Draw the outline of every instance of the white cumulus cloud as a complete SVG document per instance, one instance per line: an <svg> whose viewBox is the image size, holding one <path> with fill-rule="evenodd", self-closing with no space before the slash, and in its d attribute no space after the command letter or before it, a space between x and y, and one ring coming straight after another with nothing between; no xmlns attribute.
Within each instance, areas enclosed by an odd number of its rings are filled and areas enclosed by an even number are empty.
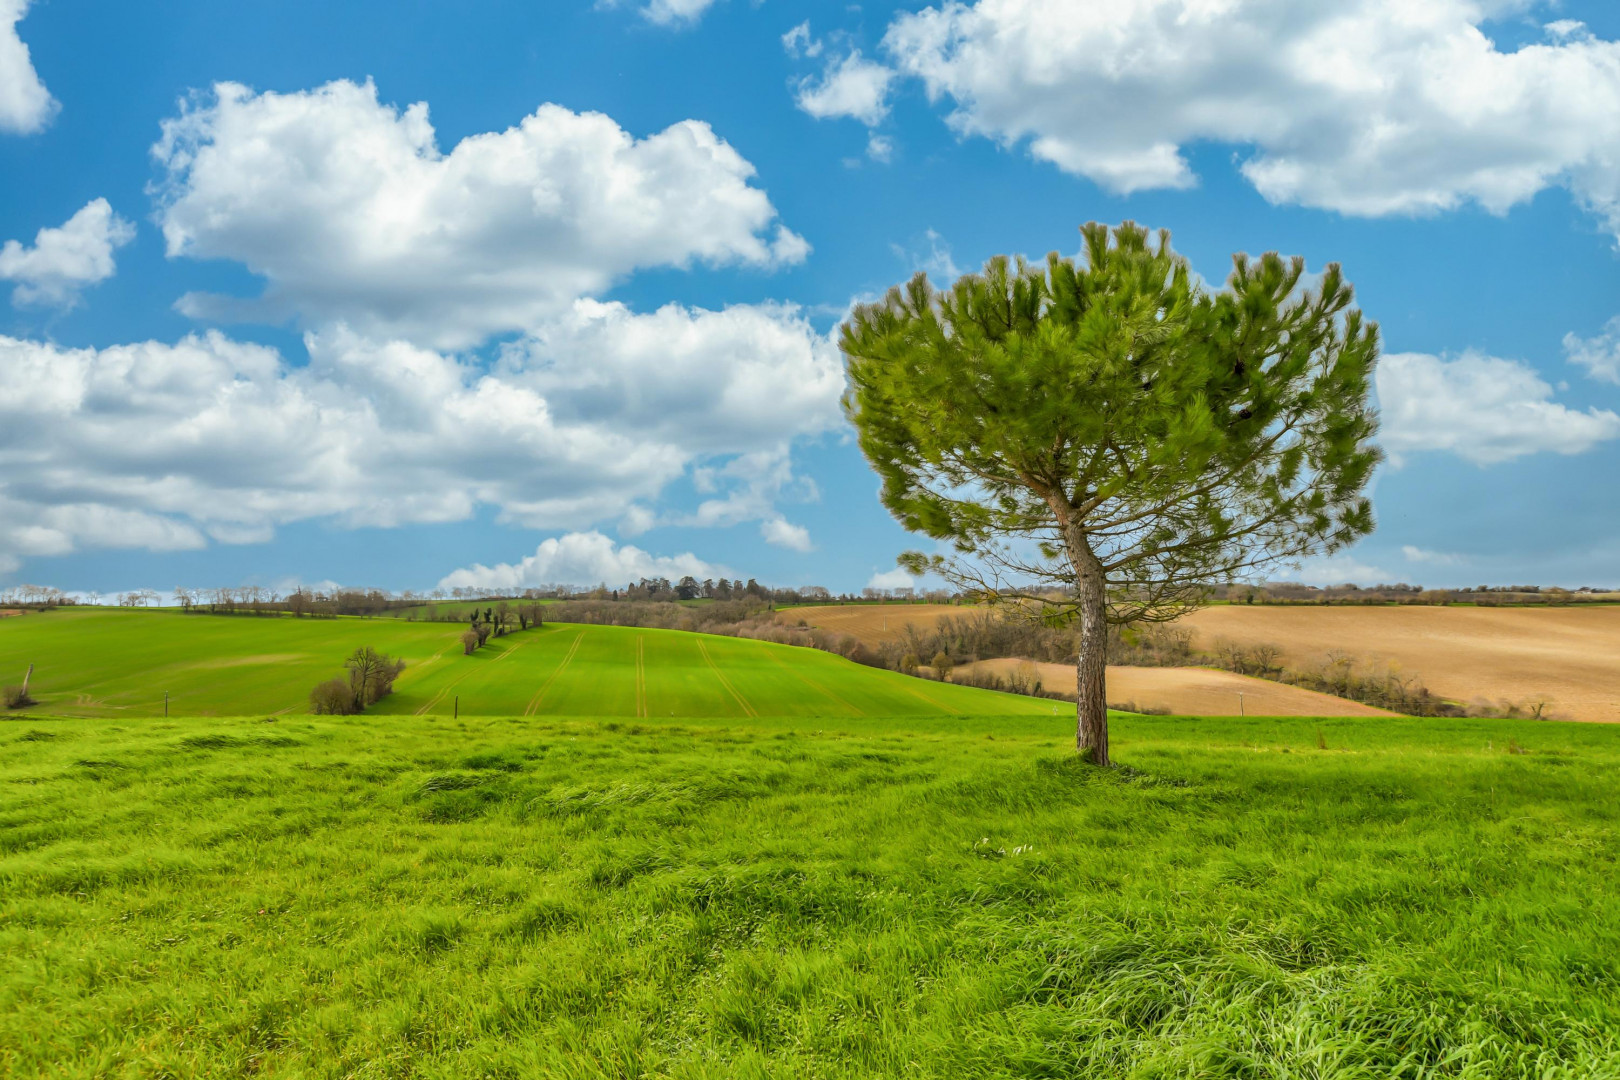
<svg viewBox="0 0 1620 1080"><path fill-rule="evenodd" d="M696 22L716 0L652 0L641 9L643 14L648 20L661 25L668 25Z"/></svg>
<svg viewBox="0 0 1620 1080"><path fill-rule="evenodd" d="M1496 214L1562 183L1620 230L1620 43L1598 40L1567 23L1551 24L1547 40L1505 52L1482 29L1505 5L1468 0L1345 0L1341 3L1300 3L1295 0L981 0L972 4L952 2L895 17L884 44L898 70L921 81L930 98L951 100L950 122L959 132L1027 146L1032 155L1117 192L1193 186L1197 181L1184 151L1200 141L1237 145L1244 175L1268 200L1366 215L1437 212L1473 202Z"/></svg>
<svg viewBox="0 0 1620 1080"><path fill-rule="evenodd" d="M1569 19L1560 19L1545 24L1544 29L1550 38L1559 41L1589 37L1590 33L1585 23L1577 20Z"/></svg>
<svg viewBox="0 0 1620 1080"><path fill-rule="evenodd" d="M717 0L649 0L637 8L638 13L649 22L667 28L682 28L696 24L709 9L714 6ZM613 9L627 7L630 0L599 0L598 7Z"/></svg>
<svg viewBox="0 0 1620 1080"><path fill-rule="evenodd" d="M27 134L41 130L52 120L58 107L33 67L30 51L19 35L17 25L27 13L30 0L0 0L0 132Z"/></svg>
<svg viewBox="0 0 1620 1080"><path fill-rule="evenodd" d="M1444 566L1457 565L1466 561L1463 556L1457 554L1423 549L1413 545L1403 545L1401 549L1404 558L1411 562L1428 565Z"/></svg>
<svg viewBox="0 0 1620 1080"><path fill-rule="evenodd" d="M170 344L150 342L94 350L0 336L0 557L61 554L84 547L127 546L173 549L205 542L262 542L281 523L315 518L378 526L465 519L481 506L495 507L502 519L538 528L576 528L641 512L681 475L703 469L717 504L696 525L779 519L771 497L793 486L789 456L792 440L824 431L838 422L842 372L835 347L790 307L738 306L715 312L671 306L637 315L620 305L583 300L508 348L489 367L405 342L377 342L341 328L307 335L308 366L291 366L273 349L235 342L216 332Z"/></svg>
<svg viewBox="0 0 1620 1080"><path fill-rule="evenodd" d="M441 588L471 587L476 589L507 590L558 584L585 586L606 583L611 587L635 582L641 578L661 577L676 580L687 575L703 580L731 574L726 568L710 564L690 553L671 556L655 556L633 545L619 546L598 531L571 533L541 542L534 553L515 563L502 563L492 566L477 564L451 572L438 583Z"/></svg>
<svg viewBox="0 0 1620 1080"><path fill-rule="evenodd" d="M1620 316L1608 321L1601 334L1591 338L1582 338L1573 333L1566 334L1563 340L1563 346L1569 361L1585 369L1589 377L1601 381L1620 384Z"/></svg>
<svg viewBox="0 0 1620 1080"><path fill-rule="evenodd" d="M887 116L889 109L887 98L895 73L885 65L865 59L859 50L853 50L841 59L830 61L819 79L807 78L799 84L795 99L799 109L818 119L846 117L857 119L870 127L880 124Z"/></svg>
<svg viewBox="0 0 1620 1080"><path fill-rule="evenodd" d="M0 248L0 280L16 282L12 303L71 306L77 302L81 289L112 277L116 269L114 251L134 239L135 227L114 213L104 197L89 202L60 227L39 229L31 248L11 239Z"/></svg>
<svg viewBox="0 0 1620 1080"><path fill-rule="evenodd" d="M1581 412L1551 400L1554 390L1531 367L1516 361L1468 353L1451 360L1425 354L1392 354L1381 359L1375 378L1382 416L1381 440L1397 463L1404 454L1425 451L1448 451L1483 467L1539 452L1579 454L1607 440L1620 438L1620 415L1593 407Z"/></svg>
<svg viewBox="0 0 1620 1080"><path fill-rule="evenodd" d="M810 28L810 24L807 20L795 26L781 36L781 40L785 51L792 57L817 57L823 52L823 43L813 37Z"/></svg>
<svg viewBox="0 0 1620 1080"><path fill-rule="evenodd" d="M866 588L883 589L914 588L918 586L919 580L904 569L896 568L885 571L875 572L867 582Z"/></svg>
<svg viewBox="0 0 1620 1080"><path fill-rule="evenodd" d="M1324 586L1347 584L1369 585L1389 582L1391 576L1385 570L1362 561L1348 553L1339 552L1332 555L1320 556L1304 560L1296 565L1295 579L1305 584Z"/></svg>
<svg viewBox="0 0 1620 1080"><path fill-rule="evenodd" d="M800 552L810 552L814 547L809 532L805 527L790 522L780 516L765 518L760 525L761 536L768 544Z"/></svg>
<svg viewBox="0 0 1620 1080"><path fill-rule="evenodd" d="M697 492L713 496L702 501L693 513L669 515L663 523L689 527L722 527L753 520L765 522L781 518L775 504L783 498L801 502L814 501L820 495L813 481L794 475L791 461L784 447L739 455L719 467L702 467L694 470L693 483ZM790 526L785 530L775 530L776 541L797 535L797 527ZM805 531L803 543L808 544L808 535Z"/></svg>
<svg viewBox="0 0 1620 1080"><path fill-rule="evenodd" d="M180 301L181 311L205 319L297 320L316 329L340 321L370 338L409 340L439 348L465 348L501 332L525 331L641 268L731 264L767 268L801 261L809 244L780 224L766 192L751 184L755 168L702 122L687 120L638 140L605 115L545 105L510 129L467 137L446 153L438 147L425 102L400 109L380 102L374 85L337 81L307 92L259 94L229 82L167 121L153 152L165 175L157 186L159 217L170 256L235 259L267 280L263 296L247 300L192 293Z"/></svg>

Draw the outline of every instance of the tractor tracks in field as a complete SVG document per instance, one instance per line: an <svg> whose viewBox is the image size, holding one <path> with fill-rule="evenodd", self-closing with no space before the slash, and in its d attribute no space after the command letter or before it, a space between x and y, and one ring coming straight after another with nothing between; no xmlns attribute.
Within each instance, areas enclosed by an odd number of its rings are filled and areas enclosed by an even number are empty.
<svg viewBox="0 0 1620 1080"><path fill-rule="evenodd" d="M768 653L773 662L808 686L848 709L856 716L864 717L868 715L861 709L824 686L810 679L795 669L785 661L772 649Z"/></svg>
<svg viewBox="0 0 1620 1080"><path fill-rule="evenodd" d="M482 670L485 665L478 665L472 667L448 683L427 702L416 711L415 715L423 715L442 702L459 683L477 671ZM488 663L497 663L515 652L529 642L523 641L513 645L502 652Z"/></svg>
<svg viewBox="0 0 1620 1080"><path fill-rule="evenodd" d="M735 688L711 657L705 643L699 638L697 642L701 654L721 684L730 694L747 716L758 717L758 713L742 696Z"/></svg>
<svg viewBox="0 0 1620 1080"><path fill-rule="evenodd" d="M535 715L541 706L545 694L550 687L569 665L579 649L585 635L582 630L576 636L558 667L548 676L526 706L523 715L528 716Z"/></svg>
<svg viewBox="0 0 1620 1080"><path fill-rule="evenodd" d="M636 700L636 714L638 718L649 718L649 708L646 690L644 648L644 635L636 635L636 676L635 680Z"/></svg>
<svg viewBox="0 0 1620 1080"><path fill-rule="evenodd" d="M911 687L901 687L907 692L921 700L954 716L964 715L962 711L935 699ZM901 675L900 678L909 679L913 677Z"/></svg>

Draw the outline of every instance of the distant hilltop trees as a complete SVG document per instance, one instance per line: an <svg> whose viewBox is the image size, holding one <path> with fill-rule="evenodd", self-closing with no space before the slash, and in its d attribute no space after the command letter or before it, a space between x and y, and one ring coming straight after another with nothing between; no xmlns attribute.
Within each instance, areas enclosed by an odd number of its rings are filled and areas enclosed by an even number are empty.
<svg viewBox="0 0 1620 1080"><path fill-rule="evenodd" d="M1268 582L1260 584L1236 584L1212 590L1211 598L1234 604L1401 605L1429 605L1470 604L1477 606L1556 605L1615 601L1620 592L1609 588L1586 586L1575 589L1529 585L1481 586L1452 589L1426 589L1422 586L1402 583L1367 586L1348 584L1321 587L1289 582Z"/></svg>
<svg viewBox="0 0 1620 1080"><path fill-rule="evenodd" d="M836 593L821 585L786 587L763 585L753 579L707 579L700 581L691 575L675 581L662 577L644 577L631 584L617 587L602 583L592 587L552 584L504 593L466 587L435 591L428 600L540 599L629 601L758 600L778 604L809 604L861 600L926 600L930 602L949 602L960 597L950 590L923 591L911 588L867 588L858 593Z"/></svg>
<svg viewBox="0 0 1620 1080"><path fill-rule="evenodd" d="M974 598L956 591L869 587L855 592L835 593L822 586L772 587L753 580L697 579L689 576L676 580L649 577L621 587L548 585L509 590L464 588L395 593L375 588L297 589L286 593L260 586L202 589L177 586L170 599L151 589L138 589L120 593L69 593L53 587L28 584L0 586L0 609L44 609L67 606L112 604L121 607L176 606L191 614L327 617L343 615L384 615L449 601L474 602L573 600L658 602L745 601L782 605L870 602L957 604ZM1411 583L1316 586L1292 582L1215 584L1204 588L1203 602L1272 605L1427 605L1468 604L1477 606L1550 605L1617 602L1620 589L1592 586L1571 589L1556 586L1516 585L1429 589ZM464 621L465 615L446 613L446 621Z"/></svg>
<svg viewBox="0 0 1620 1080"><path fill-rule="evenodd" d="M28 584L21 584L12 586L0 587L0 607L36 607L55 606L74 603L73 599L60 590L51 587Z"/></svg>

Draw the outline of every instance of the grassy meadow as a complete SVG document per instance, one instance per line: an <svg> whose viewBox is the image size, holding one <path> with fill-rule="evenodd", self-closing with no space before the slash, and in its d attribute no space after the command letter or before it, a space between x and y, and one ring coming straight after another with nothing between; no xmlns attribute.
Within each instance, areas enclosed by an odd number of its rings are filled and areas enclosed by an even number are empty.
<svg viewBox="0 0 1620 1080"><path fill-rule="evenodd" d="M54 1077L1569 1077L1620 1077L1620 905L1614 904L1620 751L1613 728L1506 721L1202 721L1121 717L1115 743L1127 767L1103 774L1074 762L1067 722L1047 716L822 720L760 718L717 724L506 717L10 719L0 735L0 1075Z"/></svg>
<svg viewBox="0 0 1620 1080"><path fill-rule="evenodd" d="M450 626L383 619L294 620L97 611L0 620L0 669L36 664L41 707L0 716L0 1077L1108 1078L1620 1078L1620 728L1524 721L1115 717L1116 770L1096 771L1075 761L1072 715L1048 702L912 680L810 650L680 632L559 624L508 636L465 658ZM302 697L360 643L408 658L397 694L360 718L308 717ZM174 715L162 717L158 686L171 687Z"/></svg>
<svg viewBox="0 0 1620 1080"><path fill-rule="evenodd" d="M67 609L0 620L0 682L19 683L29 663L37 665L31 690L44 711L68 716L162 717L167 691L170 716L291 715L306 712L309 689L340 672L345 655L367 644L408 662L394 694L373 710L392 714L553 715L596 717L732 718L766 715L849 717L1025 712L1052 714L1054 704L971 688L927 682L861 665L818 651L743 639L651 629L552 624L496 638L470 656L462 655L462 625L379 618L304 619L190 615L169 611Z"/></svg>

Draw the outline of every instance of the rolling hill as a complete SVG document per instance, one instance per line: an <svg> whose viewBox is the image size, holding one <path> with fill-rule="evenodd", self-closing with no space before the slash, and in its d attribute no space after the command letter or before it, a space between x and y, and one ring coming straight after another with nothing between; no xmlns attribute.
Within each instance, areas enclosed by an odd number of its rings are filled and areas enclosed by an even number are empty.
<svg viewBox="0 0 1620 1080"><path fill-rule="evenodd" d="M0 681L18 683L30 662L36 667L31 688L42 712L81 716L162 716L167 693L170 716L305 713L309 688L337 673L346 654L365 644L407 660L395 693L373 710L391 714L556 715L591 717L910 716L1053 712L1053 703L965 687L942 685L863 666L819 651L742 639L650 629L553 624L495 639L471 656L462 655L460 625L363 618L301 619L184 615L167 611L67 609L0 621Z"/></svg>

